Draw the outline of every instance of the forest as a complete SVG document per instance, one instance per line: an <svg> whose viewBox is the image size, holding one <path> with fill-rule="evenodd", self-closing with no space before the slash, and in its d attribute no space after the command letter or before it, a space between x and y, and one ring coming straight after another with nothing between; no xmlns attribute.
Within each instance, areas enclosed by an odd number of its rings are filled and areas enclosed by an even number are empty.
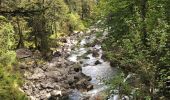
<svg viewBox="0 0 170 100"><path fill-rule="evenodd" d="M0 0L0 100L169 100L170 98L170 15L170 0Z"/></svg>

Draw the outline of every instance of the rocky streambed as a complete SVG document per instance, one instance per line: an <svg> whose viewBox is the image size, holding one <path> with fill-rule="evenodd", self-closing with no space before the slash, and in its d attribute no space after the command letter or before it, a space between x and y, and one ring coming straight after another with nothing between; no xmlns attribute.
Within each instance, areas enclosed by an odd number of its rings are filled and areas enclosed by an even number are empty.
<svg viewBox="0 0 170 100"><path fill-rule="evenodd" d="M109 62L103 60L102 57L103 51L102 51L100 43L96 43L93 41L97 40L100 41L105 38L105 31L103 34L101 38L96 38L96 36L95 32L99 30L93 29L86 33L88 34L84 36L82 32L78 32L64 39L64 44L56 51L53 54L52 60L44 62L43 59L41 62L41 55L38 51L32 52L28 50L22 49L17 51L18 58L23 58L21 59L20 60L20 69L22 73L23 73L25 78L25 82L21 90L26 93L31 100L97 100L98 96L100 96L100 92L101 93L107 89L107 86L104 85L103 81L116 74L116 69L112 67L111 67ZM80 38L81 38L81 42L78 42ZM102 99L101 100L105 99L101 97Z"/></svg>
<svg viewBox="0 0 170 100"><path fill-rule="evenodd" d="M117 70L116 68L112 67L111 68L110 62L104 60L103 53L101 46L101 43L104 38L106 38L107 32L103 32L101 37L96 37L96 35L95 33L84 37L79 44L80 44L79 47L72 51L72 53L68 58L70 61L80 63L82 68L82 73L86 75L91 77L93 79L89 82L93 85L93 89L89 91L83 92L82 92L75 90L70 95L70 100L84 100L84 98L86 98L85 100L105 100L107 96L108 95L104 95L106 91L108 88L104 83L104 81L108 80L108 79L113 77L116 74ZM96 29L95 32L100 30Z"/></svg>

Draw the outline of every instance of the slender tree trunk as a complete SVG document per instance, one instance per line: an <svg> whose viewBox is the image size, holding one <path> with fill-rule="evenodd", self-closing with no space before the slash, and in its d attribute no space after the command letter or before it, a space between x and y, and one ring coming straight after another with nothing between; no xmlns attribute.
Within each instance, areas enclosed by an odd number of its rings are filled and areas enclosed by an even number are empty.
<svg viewBox="0 0 170 100"><path fill-rule="evenodd" d="M19 40L17 47L17 48L21 48L24 47L24 44L22 31L20 25L19 18L17 16L17 24L18 28Z"/></svg>
<svg viewBox="0 0 170 100"><path fill-rule="evenodd" d="M2 5L2 0L0 0L0 9Z"/></svg>
<svg viewBox="0 0 170 100"><path fill-rule="evenodd" d="M34 38L34 43L36 48L39 49L37 38L37 35L35 35Z"/></svg>
<svg viewBox="0 0 170 100"><path fill-rule="evenodd" d="M147 29L145 28L147 28L145 20L146 20L147 4L148 0L141 0L141 12L142 22L143 26L142 24L142 30L141 30L143 34L143 36L142 40L144 45L147 46L148 46L147 43L148 42L147 37Z"/></svg>
<svg viewBox="0 0 170 100"><path fill-rule="evenodd" d="M46 54L48 51L49 50L48 41L47 36L48 38L48 32L46 30L46 19L45 21L46 17L45 19L45 14L44 11L41 15L42 17L40 19L40 25L41 23L39 31L41 42L41 44L40 42L42 52L44 52ZM42 3L42 8L44 8L45 2L45 0L43 0Z"/></svg>
<svg viewBox="0 0 170 100"><path fill-rule="evenodd" d="M83 0L81 0L81 19L83 20L85 16L84 17L85 12L84 3L86 2Z"/></svg>

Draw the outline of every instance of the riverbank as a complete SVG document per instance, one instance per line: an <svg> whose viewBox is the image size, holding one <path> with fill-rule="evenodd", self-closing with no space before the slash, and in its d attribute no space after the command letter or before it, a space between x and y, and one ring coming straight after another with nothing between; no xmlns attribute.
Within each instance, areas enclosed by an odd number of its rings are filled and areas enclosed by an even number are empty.
<svg viewBox="0 0 170 100"><path fill-rule="evenodd" d="M106 38L107 32L103 32L96 28L92 27L90 30L85 33L81 32L77 32L70 36L65 38L59 39L62 40L63 45L55 49L58 51L53 52L52 59L49 61L44 61L41 56L41 53L37 51L33 52L27 50L21 49L18 53L18 58L22 58L20 60L20 64L21 72L23 72L25 79L25 83L22 88L23 92L27 93L27 96L31 98L31 100L48 100L46 99L55 100L95 100L100 98L102 100L106 98L107 94L104 93L108 88L103 81L107 80L115 75L117 69L111 66L110 62L104 60L103 52L101 46L102 40ZM101 37L97 37L97 33L101 32ZM22 52L26 52L24 55L22 55Z"/></svg>
<svg viewBox="0 0 170 100"><path fill-rule="evenodd" d="M70 54L72 49L74 49L77 44L79 37L81 37L82 33L78 32L69 37L66 37L63 42L63 46L57 48L59 49L53 53L52 58L50 61L46 61L42 59L42 55L39 51L31 52L31 51L27 49L23 49L17 50L17 54L20 62L19 61L20 70L23 74L25 79L25 82L22 88L22 91L26 93L28 97L32 100L45 100L49 99L60 100L68 98L68 96L69 92L73 89L77 89L81 91L88 91L94 87L88 82L92 79L91 78L82 73L82 69L79 63L73 62L68 60L67 58L68 58Z"/></svg>

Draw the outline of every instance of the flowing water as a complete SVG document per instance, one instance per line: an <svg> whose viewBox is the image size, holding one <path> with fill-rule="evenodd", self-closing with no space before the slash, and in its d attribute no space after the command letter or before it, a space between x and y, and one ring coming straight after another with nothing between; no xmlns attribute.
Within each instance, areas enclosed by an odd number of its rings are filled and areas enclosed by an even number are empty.
<svg viewBox="0 0 170 100"><path fill-rule="evenodd" d="M72 54L68 59L73 62L78 62L82 61L82 65L81 63L82 68L82 72L88 76L90 76L92 78L91 82L95 88L90 91L82 93L77 90L74 90L72 94L70 94L70 100L82 100L84 96L89 96L91 97L96 95L100 95L101 92L106 90L108 88L104 83L103 81L108 79L112 77L116 74L116 71L117 69L110 66L110 63L108 61L104 61L101 57L103 52L101 48L101 45L96 45L92 47L90 47L84 46L88 43L92 43L96 38L95 34L93 34L89 36L84 36L84 37L81 41L79 45L80 45L79 48L75 48L75 50L73 50L71 54ZM94 50L98 52L99 56L97 57L93 57L92 53L87 54L86 57L88 57L88 59L79 58L79 56L81 56L88 52L89 50L94 51ZM97 61L101 62L99 64L95 64L96 60ZM103 36L103 38L106 34L104 31ZM115 99L109 99L112 100L117 100Z"/></svg>

